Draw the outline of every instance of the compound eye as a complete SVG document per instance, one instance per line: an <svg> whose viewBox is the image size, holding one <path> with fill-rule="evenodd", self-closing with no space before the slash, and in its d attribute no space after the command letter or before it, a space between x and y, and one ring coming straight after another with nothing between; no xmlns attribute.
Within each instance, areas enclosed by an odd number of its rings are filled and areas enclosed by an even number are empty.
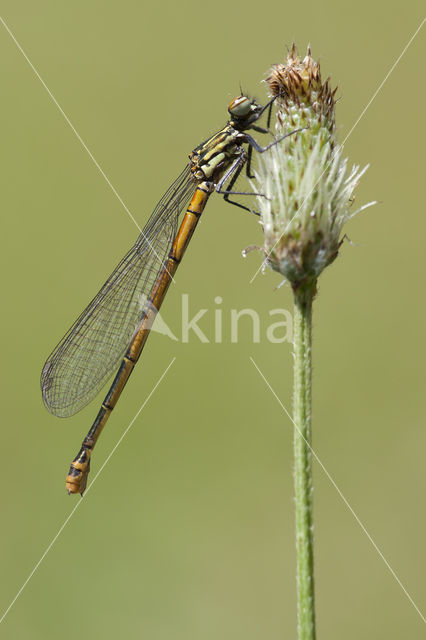
<svg viewBox="0 0 426 640"><path fill-rule="evenodd" d="M233 99L228 107L228 111L231 116L239 118L248 116L251 111L251 103L249 99L245 96L240 96Z"/></svg>

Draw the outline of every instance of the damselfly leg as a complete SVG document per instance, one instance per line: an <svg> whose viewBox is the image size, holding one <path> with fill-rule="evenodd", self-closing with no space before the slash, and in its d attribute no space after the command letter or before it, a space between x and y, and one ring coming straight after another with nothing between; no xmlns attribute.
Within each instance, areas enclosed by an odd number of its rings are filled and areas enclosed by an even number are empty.
<svg viewBox="0 0 426 640"><path fill-rule="evenodd" d="M252 153L253 147L257 152L262 154L285 139L304 130L306 128L299 128L284 135L264 147L260 146L254 138L247 134L244 134L248 145L248 151L242 149L240 156L228 170L217 184L216 188L216 192L224 195L224 200L228 203L247 211L255 215L260 216L258 212L234 200L230 200L229 195L243 195L263 197L267 198L267 195L262 193L238 191L233 190L233 187L241 173L242 169L246 166L246 176L252 180L255 176L251 174L251 169ZM252 126L251 128L262 133L269 133L269 130L262 130L261 128ZM225 189L223 187L227 180L230 180Z"/></svg>

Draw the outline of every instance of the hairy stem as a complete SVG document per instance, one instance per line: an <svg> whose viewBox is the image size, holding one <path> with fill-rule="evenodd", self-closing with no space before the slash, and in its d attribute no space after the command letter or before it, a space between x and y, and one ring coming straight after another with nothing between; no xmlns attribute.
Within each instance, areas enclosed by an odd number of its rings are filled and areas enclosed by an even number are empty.
<svg viewBox="0 0 426 640"><path fill-rule="evenodd" d="M298 640L314 640L316 636L315 629L314 585L313 538L312 481L311 430L311 391L312 369L311 347L312 337L312 304L316 289L315 282L294 290L295 299L294 310L294 394L293 401L294 423L294 468L296 527L297 584L298 621Z"/></svg>

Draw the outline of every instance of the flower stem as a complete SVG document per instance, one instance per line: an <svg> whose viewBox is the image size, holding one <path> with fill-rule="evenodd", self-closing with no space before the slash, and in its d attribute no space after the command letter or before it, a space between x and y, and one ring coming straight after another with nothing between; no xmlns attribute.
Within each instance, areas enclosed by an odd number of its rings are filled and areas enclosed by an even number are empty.
<svg viewBox="0 0 426 640"><path fill-rule="evenodd" d="M294 423L294 468L296 527L297 584L298 620L298 640L314 640L316 635L315 630L313 539L312 484L312 459L310 447L311 441L311 390L312 368L311 350L312 334L312 304L316 289L316 281L294 289L294 394L293 401Z"/></svg>

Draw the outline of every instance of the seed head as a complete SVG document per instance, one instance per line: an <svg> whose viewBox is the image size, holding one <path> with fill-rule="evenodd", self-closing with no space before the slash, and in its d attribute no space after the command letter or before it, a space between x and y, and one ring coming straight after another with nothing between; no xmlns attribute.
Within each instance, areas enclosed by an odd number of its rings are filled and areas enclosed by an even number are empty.
<svg viewBox="0 0 426 640"><path fill-rule="evenodd" d="M259 156L258 168L255 173L257 184L252 184L255 191L265 195L258 198L264 235L265 261L275 270L284 275L294 288L314 282L325 267L335 260L342 242L342 230L344 223L361 210L351 212L354 190L367 167L361 170L356 165L349 171L347 159L342 156L343 147L338 144L335 133L335 99L336 89L332 90L329 79L322 81L319 63L313 61L309 46L304 60L300 60L294 43L284 64L274 64L266 80L272 96L276 96L277 116L277 137L290 133L296 129L305 128L300 132L292 135Z"/></svg>

